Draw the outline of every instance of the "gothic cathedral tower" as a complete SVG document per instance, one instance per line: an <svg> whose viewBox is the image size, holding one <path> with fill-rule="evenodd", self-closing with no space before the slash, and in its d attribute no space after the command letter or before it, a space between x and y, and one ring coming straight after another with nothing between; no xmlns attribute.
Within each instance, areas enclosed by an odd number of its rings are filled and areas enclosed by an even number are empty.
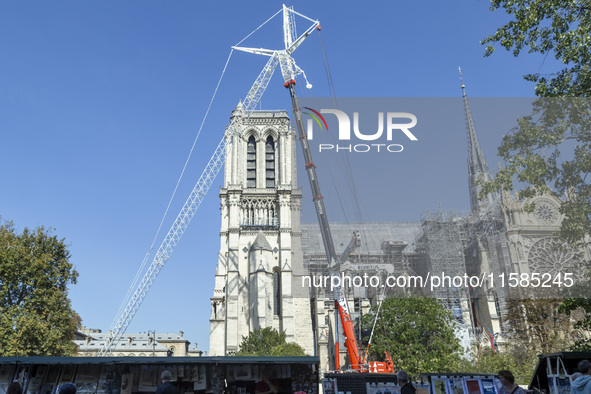
<svg viewBox="0 0 591 394"><path fill-rule="evenodd" d="M251 330L268 327L286 332L287 342L299 343L309 355L313 354L312 324L309 297L296 297L292 292L292 281L295 275L301 275L303 268L300 222L301 189L297 189L295 145L295 134L291 128L287 111L253 111L235 141L226 151L224 186L220 189L221 211L220 250L217 264L210 322L210 356L222 356L232 354L238 350L243 336L248 336ZM233 111L232 117L237 116L239 111Z"/></svg>

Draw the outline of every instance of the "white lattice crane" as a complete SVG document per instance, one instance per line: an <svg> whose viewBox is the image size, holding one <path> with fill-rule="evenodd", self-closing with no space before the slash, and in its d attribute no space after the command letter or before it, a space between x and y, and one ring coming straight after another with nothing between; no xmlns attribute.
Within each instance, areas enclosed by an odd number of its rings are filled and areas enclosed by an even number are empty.
<svg viewBox="0 0 591 394"><path fill-rule="evenodd" d="M283 5L285 49L280 51L271 51L260 49L234 47L238 50L271 56L250 89L243 102L243 106L238 106L224 135L192 191L156 253L154 258L139 284L134 290L128 303L115 318L105 341L99 351L97 356L106 356L111 354L113 348L117 344L131 322L161 270L170 257L200 205L224 163L226 152L233 144L241 129L260 100L279 62L285 80L292 79L299 74L303 74L302 70L297 67L291 56L293 52L315 28L319 26L319 22L306 17ZM305 33L297 37L294 18L296 14L314 23Z"/></svg>

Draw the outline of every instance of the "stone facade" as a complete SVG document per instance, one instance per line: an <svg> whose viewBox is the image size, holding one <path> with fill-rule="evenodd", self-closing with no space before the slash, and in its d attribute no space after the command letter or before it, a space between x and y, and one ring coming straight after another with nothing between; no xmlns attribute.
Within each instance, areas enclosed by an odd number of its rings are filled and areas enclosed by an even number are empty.
<svg viewBox="0 0 591 394"><path fill-rule="evenodd" d="M237 351L243 337L248 336L251 330L269 327L285 332L287 341L299 343L309 355L314 354L310 297L297 297L292 294L292 280L303 271L301 244L300 216L301 190L297 188L295 144L295 132L290 128L289 117L285 111L253 111L233 143L227 146L224 176L224 186L220 189L221 215L220 247L213 295L211 299L212 311L210 321L210 356L227 356Z"/></svg>
<svg viewBox="0 0 591 394"><path fill-rule="evenodd" d="M187 339L183 338L183 331L177 333L156 333L152 332L144 333L126 333L119 342L114 345L112 352L112 357L198 357L202 356L202 351L197 349L196 344L191 348L190 343ZM90 329L83 326L76 336L74 343L78 346L77 356L82 357L90 357L95 356L106 340L107 334L98 329Z"/></svg>
<svg viewBox="0 0 591 394"><path fill-rule="evenodd" d="M321 372L334 368L335 342L340 342L340 364L346 368L346 352L343 338L334 332L334 297L329 291L312 292L304 297L291 287L304 272L327 274L325 252L317 223L300 225L300 201L302 197L296 181L295 136L285 111L254 111L238 138L227 151L224 185L220 190L221 212L220 250L216 274L210 323L210 355L228 355L238 350L242 337L257 328L272 327L286 332L288 342L294 341L303 346L308 355L319 355ZM547 195L521 202L507 193L486 195L483 199L478 199L481 188L477 179L493 179L480 146L465 91L462 85L468 136L468 189L471 204L469 213L434 211L423 213L420 223L376 223L330 224L337 254L342 253L354 230L361 231L362 245L340 268L345 274L394 275L416 274L426 277L429 272L444 272L455 275L468 275L571 271L576 269L575 253L554 236L562 219L559 210L561 199ZM435 296L444 300L459 325L459 334L466 350L476 341L497 345L506 330L504 323L506 288L484 286L477 289L452 290ZM365 313L385 295L368 288L344 288L353 320ZM581 258L591 262L590 242L588 238ZM528 213L527 204L533 204L534 211Z"/></svg>

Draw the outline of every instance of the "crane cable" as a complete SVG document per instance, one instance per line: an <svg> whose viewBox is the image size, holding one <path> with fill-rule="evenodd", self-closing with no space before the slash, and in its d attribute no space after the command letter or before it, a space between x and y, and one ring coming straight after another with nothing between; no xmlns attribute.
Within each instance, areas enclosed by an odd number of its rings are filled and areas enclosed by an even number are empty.
<svg viewBox="0 0 591 394"><path fill-rule="evenodd" d="M375 328L376 325L379 317L379 313L383 302L385 298L384 296L385 294L385 286L383 289L382 298L378 306L378 310L377 310L372 329L364 357L362 363L363 364L365 364L367 357L369 353L369 350L373 336Z"/></svg>
<svg viewBox="0 0 591 394"><path fill-rule="evenodd" d="M348 155L346 153L341 161L344 171L338 171L345 174L346 191L348 189L348 194L351 198L351 204L353 212L352 220L362 224L364 217L368 217L367 209L360 199L355 182L355 180ZM332 104L334 108L337 108L336 92L333 79L322 30L320 30L318 35L321 49L321 53L324 65L328 85ZM339 191L343 189L343 183L338 181L338 177L331 176L334 189L346 222L351 224L350 216L346 210ZM362 235L364 239L375 238L371 231L367 231ZM328 168L332 176L335 172L330 162L325 163ZM367 248L367 243L365 243L366 252L371 252Z"/></svg>
<svg viewBox="0 0 591 394"><path fill-rule="evenodd" d="M329 63L325 44L323 36L322 30L320 30L318 35L320 43L321 49L322 58L325 66L325 70L329 87L329 90L334 108L337 106L336 101L336 94L333 81Z"/></svg>
<svg viewBox="0 0 591 394"><path fill-rule="evenodd" d="M233 52L232 48L226 61L222 72L201 123L193 143L183 167L171 196L160 223L152 242L133 280L131 285L118 310L111 326L114 326L116 322L125 309L143 272L151 254L162 227L168 214L170 208L183 177L197 142L202 130L211 108L220 86L226 71ZM282 11L283 10L279 10L234 46L239 45L251 36Z"/></svg>
<svg viewBox="0 0 591 394"><path fill-rule="evenodd" d="M113 326L125 308L128 302L147 263L168 213L175 196L183 177L197 142L209 113L214 100L216 96L233 52L232 48L227 59L222 72L215 89L198 131L183 167L167 206L152 242L148 250L145 255L140 267L137 272L129 289L119 309L113 322Z"/></svg>

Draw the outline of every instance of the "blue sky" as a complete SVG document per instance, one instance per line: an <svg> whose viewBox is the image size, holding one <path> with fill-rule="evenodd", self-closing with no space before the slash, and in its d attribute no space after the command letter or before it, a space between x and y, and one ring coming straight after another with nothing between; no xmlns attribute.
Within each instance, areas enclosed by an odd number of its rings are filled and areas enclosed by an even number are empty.
<svg viewBox="0 0 591 394"><path fill-rule="evenodd" d="M281 2L123 1L4 2L0 6L0 169L0 217L14 221L18 229L43 225L52 228L71 245L72 261L80 274L78 284L71 287L70 297L85 326L107 330L154 236L232 46L281 8ZM521 76L532 72L551 73L557 69L555 60L527 54L518 59L500 48L488 59L479 41L508 19L501 11L491 12L487 1L461 0L450 2L417 0L406 2L326 2L298 1L295 10L320 21L337 95L344 97L461 97L457 68L461 65L469 97L532 97L534 87ZM185 337L206 351L209 346L209 314L219 242L219 176L185 235L127 331L185 332ZM468 209L465 128L460 128L448 140L423 152L417 168L384 163L376 170L360 168L353 176L363 180L371 170L376 185L395 178L397 172L440 171L438 184L416 177L394 201L387 199L387 190L364 187L363 205L382 207L367 211L366 220L418 220L421 211L439 204L449 208ZM219 141L232 109L244 96L267 59L235 51L156 246L158 246ZM320 97L329 95L319 40L315 33L293 54L299 66L303 68L315 89L300 94ZM282 42L281 22L278 18L244 42L244 46L279 47ZM260 104L263 109L289 109L289 99L277 72ZM475 120L483 148L492 168L496 168L496 147L506 129L494 130L480 124L475 112ZM304 205L304 220L315 220L311 207ZM336 201L326 198L330 216ZM299 183L307 194L307 180L300 176ZM454 116L464 119L461 105Z"/></svg>

